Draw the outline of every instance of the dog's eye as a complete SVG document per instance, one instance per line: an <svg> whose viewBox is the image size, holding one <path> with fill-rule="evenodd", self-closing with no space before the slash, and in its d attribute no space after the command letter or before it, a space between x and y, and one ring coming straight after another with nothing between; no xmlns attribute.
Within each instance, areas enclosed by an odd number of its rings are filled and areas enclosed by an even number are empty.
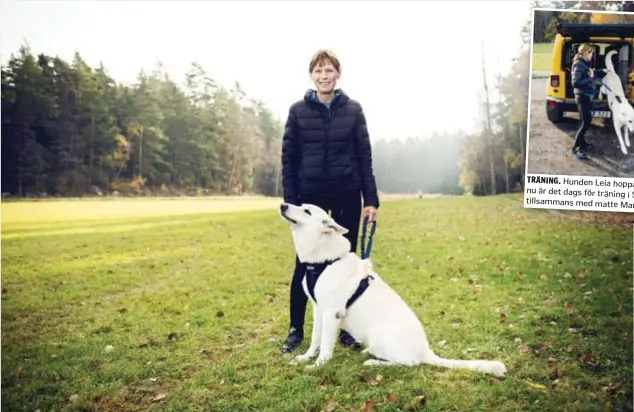
<svg viewBox="0 0 634 412"><path fill-rule="evenodd" d="M304 209L304 212L310 216L311 214L310 210L308 209Z"/></svg>
<svg viewBox="0 0 634 412"><path fill-rule="evenodd" d="M327 225L329 223L328 220L323 220L322 223L323 225Z"/></svg>

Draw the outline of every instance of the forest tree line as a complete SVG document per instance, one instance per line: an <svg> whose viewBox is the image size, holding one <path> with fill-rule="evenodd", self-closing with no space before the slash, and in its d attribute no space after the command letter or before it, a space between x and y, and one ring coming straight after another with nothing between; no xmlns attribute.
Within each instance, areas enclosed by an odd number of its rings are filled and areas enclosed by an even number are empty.
<svg viewBox="0 0 634 412"><path fill-rule="evenodd" d="M2 70L2 192L18 197L79 196L102 194L141 195L185 195L251 193L272 196L281 195L281 142L284 125L261 101L250 99L237 83L229 90L215 82L200 65L193 63L183 85L179 85L164 72L159 64L149 73L141 71L135 85L122 85L109 76L105 67L92 68L76 53L72 62L43 54L35 55L24 45ZM427 139L417 138L374 141L373 162L379 189L387 193L463 193L458 183L461 136L436 135Z"/></svg>
<svg viewBox="0 0 634 412"><path fill-rule="evenodd" d="M92 68L76 53L72 62L42 54L34 56L27 47L23 47L2 69L2 190L19 196L40 195L80 196L86 194L119 192L123 194L163 193L231 193L251 190L265 194L274 194L276 186L280 138L283 128L263 102L248 98L238 84L227 90L210 78L201 66L194 63L187 74L184 88L178 85L158 66L150 73L140 73L136 84L131 86L119 84L109 76L105 67Z"/></svg>

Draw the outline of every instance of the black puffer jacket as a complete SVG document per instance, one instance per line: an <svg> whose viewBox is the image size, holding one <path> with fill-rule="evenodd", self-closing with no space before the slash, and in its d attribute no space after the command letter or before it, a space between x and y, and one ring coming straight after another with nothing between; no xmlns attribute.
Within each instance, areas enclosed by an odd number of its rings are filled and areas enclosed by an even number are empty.
<svg viewBox="0 0 634 412"><path fill-rule="evenodd" d="M574 93L577 95L585 94L592 98L595 92L595 83L590 76L590 67L586 61L580 58L573 62L572 71L571 83L574 89Z"/></svg>
<svg viewBox="0 0 634 412"><path fill-rule="evenodd" d="M299 204L301 195L334 195L348 191L360 191L363 197L364 206L380 207L375 180L373 173L371 147L365 118L361 105L356 101L349 98L342 90L337 90L329 108L317 100L315 91L309 89L303 99L291 105L286 123L282 146L282 179L285 202Z"/></svg>

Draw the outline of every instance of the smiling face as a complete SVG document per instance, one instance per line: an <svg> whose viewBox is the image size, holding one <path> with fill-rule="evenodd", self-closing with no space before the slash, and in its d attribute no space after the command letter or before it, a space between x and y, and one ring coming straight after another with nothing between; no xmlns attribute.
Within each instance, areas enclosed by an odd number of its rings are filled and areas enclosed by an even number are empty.
<svg viewBox="0 0 634 412"><path fill-rule="evenodd" d="M322 94L332 94L334 91L340 75L334 65L328 60L324 60L314 67L311 73L311 79L313 82L317 91Z"/></svg>
<svg viewBox="0 0 634 412"><path fill-rule="evenodd" d="M341 68L339 60L335 54L328 50L320 50L315 53L310 62L309 67L309 73L316 90L323 95L328 95L333 93L335 89L341 73Z"/></svg>

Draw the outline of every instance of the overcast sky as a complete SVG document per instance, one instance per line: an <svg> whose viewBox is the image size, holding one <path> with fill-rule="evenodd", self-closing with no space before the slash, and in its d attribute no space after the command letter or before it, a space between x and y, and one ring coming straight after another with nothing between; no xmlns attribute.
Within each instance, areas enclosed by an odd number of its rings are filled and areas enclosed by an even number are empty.
<svg viewBox="0 0 634 412"><path fill-rule="evenodd" d="M158 59L173 78L181 84L192 60L199 62L215 80L230 87L237 79L249 96L263 100L280 119L285 120L289 105L300 98L310 85L307 63L318 48L330 48L340 57L342 64L341 88L364 106L372 138L430 135L433 131L471 129L476 119L478 90L482 86L481 41L485 44L489 70L506 72L518 52L522 22L531 17L529 2L391 1L325 1L321 2L301 1L194 1L72 1L0 0L0 51L3 65L27 41L34 53L44 53L70 60L76 50L94 68L101 61L116 81L133 82L142 67L150 70Z"/></svg>

